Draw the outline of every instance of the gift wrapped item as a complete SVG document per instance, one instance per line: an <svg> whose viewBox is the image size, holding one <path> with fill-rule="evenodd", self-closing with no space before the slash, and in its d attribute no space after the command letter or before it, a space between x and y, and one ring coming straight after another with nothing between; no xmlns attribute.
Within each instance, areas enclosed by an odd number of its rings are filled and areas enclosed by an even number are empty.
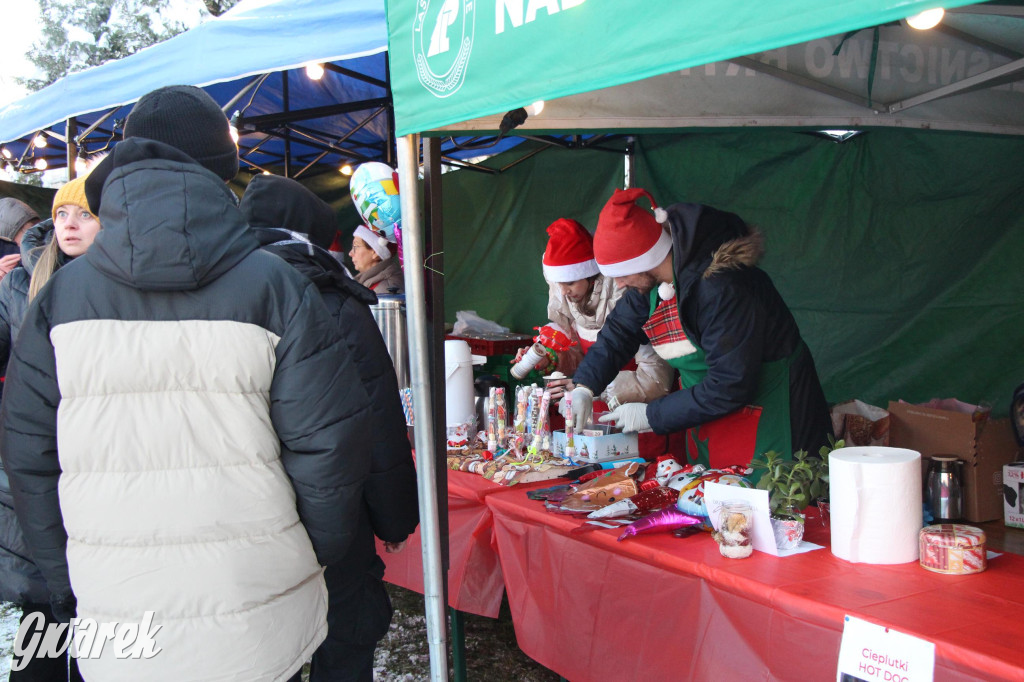
<svg viewBox="0 0 1024 682"><path fill-rule="evenodd" d="M678 499L678 491L665 487L654 487L644 490L640 490L637 494L604 507L589 514L588 518L594 519L601 518L611 518L633 514L644 514L675 505Z"/></svg>
<svg viewBox="0 0 1024 682"><path fill-rule="evenodd" d="M560 511L573 512L590 512L604 507L625 498L631 497L639 492L635 480L621 469L613 469L601 475L582 484L560 504Z"/></svg>
<svg viewBox="0 0 1024 682"><path fill-rule="evenodd" d="M844 441L846 446L889 446L889 434L890 416L887 410L856 400L851 400L835 405L831 410L833 429L836 439Z"/></svg>
<svg viewBox="0 0 1024 682"><path fill-rule="evenodd" d="M924 527L920 532L920 565L931 571L945 574L964 575L982 572L987 569L986 539L985 533L979 528L961 524L939 524Z"/></svg>

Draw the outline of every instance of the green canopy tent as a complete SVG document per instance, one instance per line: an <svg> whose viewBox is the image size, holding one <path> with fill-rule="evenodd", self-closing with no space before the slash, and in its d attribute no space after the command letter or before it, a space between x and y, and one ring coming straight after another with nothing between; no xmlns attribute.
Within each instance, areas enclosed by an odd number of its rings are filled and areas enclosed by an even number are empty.
<svg viewBox="0 0 1024 682"><path fill-rule="evenodd" d="M645 186L663 203L688 199L735 211L766 231L769 251L764 264L793 308L819 364L829 397L928 399L928 392L1005 404L1021 369L1014 357L1024 338L1024 310L1016 293L1024 283L1018 255L1024 247L1022 178L1018 166L1024 129L1024 19L1017 3L944 3L951 10L938 30L920 34L900 22L932 3L881 0L822 3L794 0L765 4L735 0L598 2L594 0L425 0L388 4L389 48L403 187L414 187L418 160L416 133L422 133L430 254L449 244L443 268L448 311L469 308L523 330L543 316L544 287L539 262L548 222L564 214L593 227L602 202L624 179L622 159L595 151L545 152L498 176L434 175L435 136L511 130L546 144L545 133L634 134L624 180ZM417 193L403 191L408 299L418 425L426 422L430 407L422 251ZM840 145L808 132L826 127L868 132ZM417 452L433 453L433 433L417 432ZM542 114L513 113L537 100L547 100ZM435 295L433 329L439 328Z"/></svg>

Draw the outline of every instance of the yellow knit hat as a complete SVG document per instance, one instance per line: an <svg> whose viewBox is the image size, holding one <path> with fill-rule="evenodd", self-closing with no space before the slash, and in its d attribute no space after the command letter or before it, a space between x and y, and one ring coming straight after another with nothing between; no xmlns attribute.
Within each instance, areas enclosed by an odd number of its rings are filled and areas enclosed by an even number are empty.
<svg viewBox="0 0 1024 682"><path fill-rule="evenodd" d="M52 216L55 221L56 218L56 211L60 206L67 205L74 205L91 212L85 193L85 176L82 176L68 182L59 189L55 195L52 208Z"/></svg>

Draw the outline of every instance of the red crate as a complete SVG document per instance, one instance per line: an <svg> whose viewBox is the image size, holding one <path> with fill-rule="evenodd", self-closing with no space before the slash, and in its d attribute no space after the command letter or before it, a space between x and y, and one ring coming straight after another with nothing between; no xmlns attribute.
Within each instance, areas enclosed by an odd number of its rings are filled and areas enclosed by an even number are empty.
<svg viewBox="0 0 1024 682"><path fill-rule="evenodd" d="M472 353L478 355L489 356L510 354L514 355L522 347L532 345L533 337L529 335L510 333L478 333L480 334L446 335L445 339L454 340L465 340L469 345Z"/></svg>

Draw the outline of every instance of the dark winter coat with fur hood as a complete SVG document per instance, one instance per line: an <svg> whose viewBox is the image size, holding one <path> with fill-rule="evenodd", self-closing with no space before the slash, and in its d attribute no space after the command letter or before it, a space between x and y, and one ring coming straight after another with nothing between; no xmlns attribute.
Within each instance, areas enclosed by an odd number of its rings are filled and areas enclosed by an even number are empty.
<svg viewBox="0 0 1024 682"><path fill-rule="evenodd" d="M687 337L704 352L709 371L700 384L649 403L646 416L656 434L680 431L715 420L751 402L757 394L761 364L796 355L790 368L790 420L792 447L816 453L832 431L828 410L812 357L803 344L795 319L767 274L756 266L763 252L762 237L736 215L698 204L678 203L668 208L679 317ZM650 316L650 297L630 288L618 303L573 379L598 393L642 343L650 342L642 327Z"/></svg>

